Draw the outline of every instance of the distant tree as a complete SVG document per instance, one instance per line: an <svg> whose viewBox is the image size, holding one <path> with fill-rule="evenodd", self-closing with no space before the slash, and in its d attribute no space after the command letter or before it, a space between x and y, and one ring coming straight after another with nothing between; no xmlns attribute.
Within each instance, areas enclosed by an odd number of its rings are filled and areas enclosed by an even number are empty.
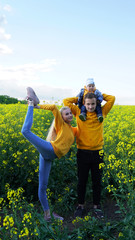
<svg viewBox="0 0 135 240"><path fill-rule="evenodd" d="M19 100L16 98L10 97L6 95L0 95L0 104L14 104L19 102L23 104L26 104L28 102L25 100Z"/></svg>

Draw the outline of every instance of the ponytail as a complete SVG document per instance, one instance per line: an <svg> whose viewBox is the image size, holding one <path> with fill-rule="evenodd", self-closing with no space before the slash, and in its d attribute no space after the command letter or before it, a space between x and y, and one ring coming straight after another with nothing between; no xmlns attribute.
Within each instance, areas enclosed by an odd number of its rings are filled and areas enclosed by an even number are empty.
<svg viewBox="0 0 135 240"><path fill-rule="evenodd" d="M57 135L56 132L54 125L55 119L54 119L51 125L47 136L46 141L50 141L48 142L53 141L55 140Z"/></svg>
<svg viewBox="0 0 135 240"><path fill-rule="evenodd" d="M54 128L55 120L56 119L54 119L50 127L48 134L46 138L46 141L50 141L48 142L53 141L55 140L57 136L55 126ZM70 107L64 106L66 107L62 107L60 110L61 116L62 114L62 112Z"/></svg>

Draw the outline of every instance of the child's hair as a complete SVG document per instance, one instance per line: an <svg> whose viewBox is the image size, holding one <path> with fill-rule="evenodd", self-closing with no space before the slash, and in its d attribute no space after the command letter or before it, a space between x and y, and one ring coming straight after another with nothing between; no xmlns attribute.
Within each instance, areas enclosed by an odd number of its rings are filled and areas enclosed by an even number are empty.
<svg viewBox="0 0 135 240"><path fill-rule="evenodd" d="M86 99L90 99L94 98L97 99L95 94L93 93L87 93L84 97L84 103Z"/></svg>
<svg viewBox="0 0 135 240"><path fill-rule="evenodd" d="M52 123L49 130L46 140L46 141L50 141L48 142L53 141L55 140L57 136L56 131L54 124L55 123L55 119L53 119ZM65 107L67 106L63 107L60 109L61 116L63 114L61 113L65 110L69 109L69 107Z"/></svg>

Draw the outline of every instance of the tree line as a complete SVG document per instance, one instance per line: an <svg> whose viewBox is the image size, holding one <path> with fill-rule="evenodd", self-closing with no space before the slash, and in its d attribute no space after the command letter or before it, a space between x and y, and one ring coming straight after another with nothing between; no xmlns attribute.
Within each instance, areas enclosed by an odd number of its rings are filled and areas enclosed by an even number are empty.
<svg viewBox="0 0 135 240"><path fill-rule="evenodd" d="M11 97L6 95L0 95L0 104L15 104L19 102L22 104L26 104L28 102L25 100L19 100L16 98Z"/></svg>

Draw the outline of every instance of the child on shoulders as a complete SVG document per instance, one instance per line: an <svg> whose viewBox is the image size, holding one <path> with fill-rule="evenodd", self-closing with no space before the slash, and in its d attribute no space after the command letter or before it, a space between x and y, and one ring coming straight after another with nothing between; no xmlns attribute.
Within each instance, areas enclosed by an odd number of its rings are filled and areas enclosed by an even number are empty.
<svg viewBox="0 0 135 240"><path fill-rule="evenodd" d="M86 121L86 116L87 112L86 108L83 103L84 97L88 92L91 92L95 94L97 99L97 106L95 111L96 111L99 123L100 122L104 121L103 120L103 118L101 106L101 102L103 101L103 97L101 93L97 88L96 90L94 79L92 78L88 78L86 81L86 86L84 86L84 89L83 87L78 95L77 94L78 99L78 103L77 103L80 109L81 109L81 113L80 113L79 117L82 121Z"/></svg>

